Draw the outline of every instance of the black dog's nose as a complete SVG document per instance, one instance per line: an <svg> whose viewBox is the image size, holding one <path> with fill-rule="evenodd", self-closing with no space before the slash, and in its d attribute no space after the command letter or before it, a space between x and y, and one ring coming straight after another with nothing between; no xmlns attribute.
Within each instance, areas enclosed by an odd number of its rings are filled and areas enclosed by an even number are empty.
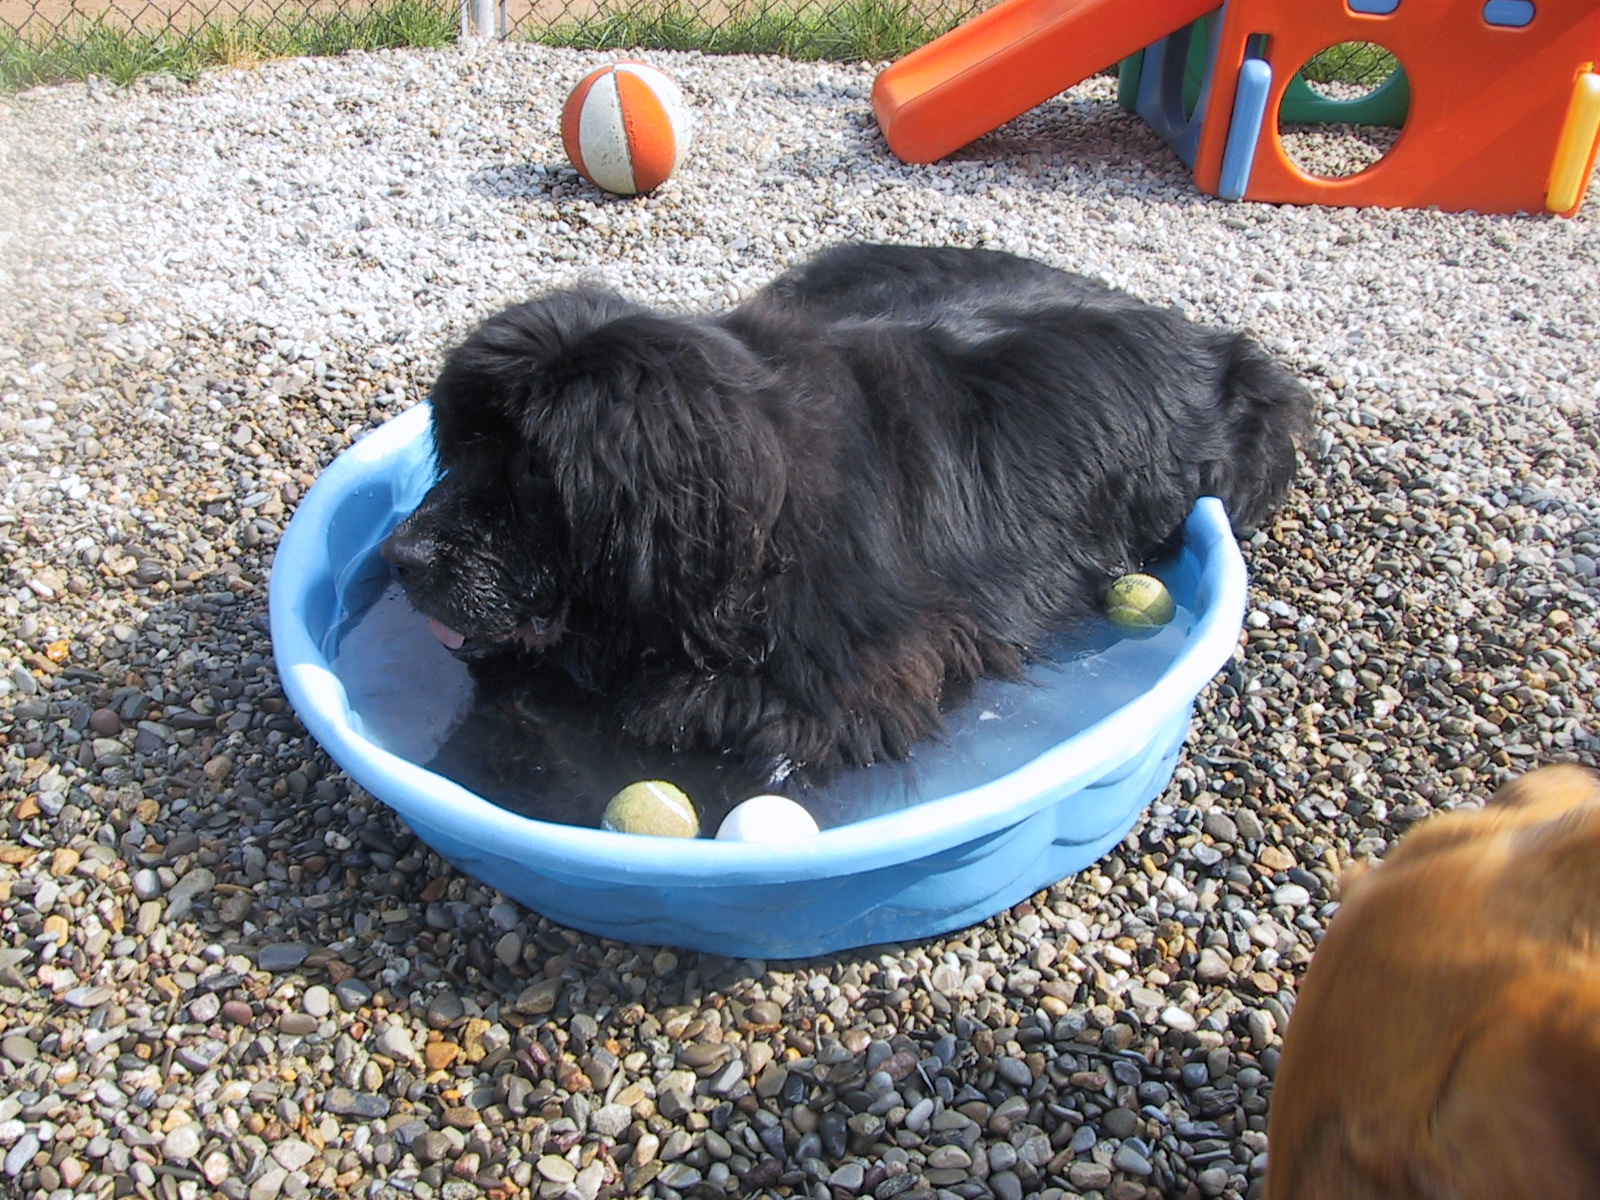
<svg viewBox="0 0 1600 1200"><path fill-rule="evenodd" d="M419 575L431 565L433 558L431 541L425 537L420 536L402 524L382 543L381 554L393 567L398 578L404 582Z"/></svg>

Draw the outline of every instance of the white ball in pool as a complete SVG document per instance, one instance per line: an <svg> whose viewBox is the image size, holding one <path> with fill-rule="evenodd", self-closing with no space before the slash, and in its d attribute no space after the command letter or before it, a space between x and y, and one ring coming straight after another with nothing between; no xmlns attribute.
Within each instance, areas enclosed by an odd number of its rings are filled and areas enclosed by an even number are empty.
<svg viewBox="0 0 1600 1200"><path fill-rule="evenodd" d="M749 798L732 809L722 821L716 833L717 840L750 842L771 845L784 844L820 833L817 823L807 810L793 800L775 794L765 794Z"/></svg>

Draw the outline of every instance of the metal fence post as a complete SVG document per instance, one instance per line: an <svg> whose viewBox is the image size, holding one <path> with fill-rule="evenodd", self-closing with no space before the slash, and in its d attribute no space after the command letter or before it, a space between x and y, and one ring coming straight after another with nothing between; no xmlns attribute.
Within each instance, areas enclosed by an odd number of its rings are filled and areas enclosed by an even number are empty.
<svg viewBox="0 0 1600 1200"><path fill-rule="evenodd" d="M494 38L503 36L505 24L504 3L499 0L462 0L461 8L462 38Z"/></svg>

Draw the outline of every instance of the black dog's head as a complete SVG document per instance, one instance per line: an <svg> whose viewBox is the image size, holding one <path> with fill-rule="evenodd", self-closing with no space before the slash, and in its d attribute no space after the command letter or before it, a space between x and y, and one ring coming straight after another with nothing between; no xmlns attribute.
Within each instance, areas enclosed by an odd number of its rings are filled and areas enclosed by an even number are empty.
<svg viewBox="0 0 1600 1200"><path fill-rule="evenodd" d="M464 654L550 646L573 629L599 637L635 621L680 630L692 655L721 652L740 640L739 599L762 570L767 538L784 496L784 461L760 396L769 385L766 368L745 346L715 323L655 313L603 290L574 288L508 310L488 320L449 356L432 393L438 482L383 546L415 607L433 619L436 636ZM605 628L582 629L578 614L606 614Z"/></svg>

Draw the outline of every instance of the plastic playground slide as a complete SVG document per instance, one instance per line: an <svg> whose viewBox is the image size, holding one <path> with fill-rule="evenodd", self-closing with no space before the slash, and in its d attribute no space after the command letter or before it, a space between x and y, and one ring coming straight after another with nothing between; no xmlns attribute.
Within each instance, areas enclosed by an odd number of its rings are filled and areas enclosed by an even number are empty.
<svg viewBox="0 0 1600 1200"><path fill-rule="evenodd" d="M898 157L909 162L933 162L1101 70L1181 28L1218 7L1220 0L1005 0L889 66L877 78L873 93L874 110L889 146Z"/></svg>

